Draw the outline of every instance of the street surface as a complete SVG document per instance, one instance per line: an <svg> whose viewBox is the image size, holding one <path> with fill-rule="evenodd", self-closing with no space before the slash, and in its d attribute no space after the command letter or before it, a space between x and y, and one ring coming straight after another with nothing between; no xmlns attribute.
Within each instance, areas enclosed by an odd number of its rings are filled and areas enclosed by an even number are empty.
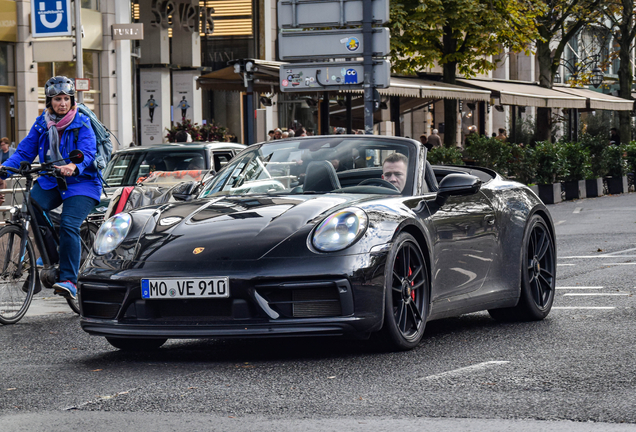
<svg viewBox="0 0 636 432"><path fill-rule="evenodd" d="M324 339L250 340L215 341L211 340L170 341L156 352L133 354L116 351L103 339L86 335L63 299L52 298L48 289L38 294L27 316L17 325L0 327L0 432L46 430L64 431L117 430L158 431L187 430L270 431L384 431L389 429L451 431L632 431L636 430L636 278L636 193L567 202L549 206L557 231L558 263L557 293L553 312L542 322L507 324L497 323L484 312L429 323L422 345L407 353L381 353L363 341Z"/></svg>

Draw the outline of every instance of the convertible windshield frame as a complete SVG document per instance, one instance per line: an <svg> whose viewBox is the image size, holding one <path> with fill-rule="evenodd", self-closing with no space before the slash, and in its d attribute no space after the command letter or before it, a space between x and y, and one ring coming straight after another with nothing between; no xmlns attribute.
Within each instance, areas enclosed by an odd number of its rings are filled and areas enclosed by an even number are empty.
<svg viewBox="0 0 636 432"><path fill-rule="evenodd" d="M402 195L411 195L413 188L419 150L416 145L409 140L384 137L342 136L327 136L325 137L289 139L258 144L249 147L233 159L200 193L199 198L227 195L233 196L265 194L270 195L331 193L360 193L396 195L401 193L382 180L382 161L392 153L400 153L408 158L407 177ZM315 186L317 176L319 186L310 189L309 183ZM305 183L309 172L312 180Z"/></svg>

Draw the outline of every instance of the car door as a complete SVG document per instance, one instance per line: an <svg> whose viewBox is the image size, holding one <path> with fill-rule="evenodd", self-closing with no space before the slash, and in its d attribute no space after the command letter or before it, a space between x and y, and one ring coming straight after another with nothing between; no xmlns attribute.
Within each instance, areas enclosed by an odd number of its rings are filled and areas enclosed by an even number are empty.
<svg viewBox="0 0 636 432"><path fill-rule="evenodd" d="M480 288L486 279L496 253L497 242L495 212L489 199L480 191L474 194L459 196L449 196L443 204L439 205L434 202L429 202L430 220L434 236L432 269L433 289L431 300L437 300L470 293Z"/></svg>

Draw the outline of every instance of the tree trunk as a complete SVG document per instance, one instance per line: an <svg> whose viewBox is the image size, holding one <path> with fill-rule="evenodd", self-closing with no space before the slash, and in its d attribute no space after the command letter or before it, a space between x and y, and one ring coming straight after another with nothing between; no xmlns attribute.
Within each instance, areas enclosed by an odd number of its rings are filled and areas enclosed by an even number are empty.
<svg viewBox="0 0 636 432"><path fill-rule="evenodd" d="M631 34L633 27L633 14L632 12L633 2L629 1L627 6L623 7L621 24L619 28L621 36L619 40L619 59L620 61L618 73L619 83L619 97L631 100L631 91L633 78L631 72L631 57L630 46L632 41L627 36ZM630 142L632 138L631 123L631 116L629 111L619 111L619 121L621 142L626 143Z"/></svg>
<svg viewBox="0 0 636 432"><path fill-rule="evenodd" d="M545 88L551 89L553 85L553 71L556 70L549 43L549 38L546 42L538 41L536 55L539 67L539 86ZM534 138L535 142L540 141L551 141L551 133L552 113L551 108L539 107L537 109L535 134Z"/></svg>
<svg viewBox="0 0 636 432"><path fill-rule="evenodd" d="M457 144L457 129L456 125L457 121L457 100L453 99L444 99L444 122L445 126L444 131L444 146L454 148ZM457 62L451 62L443 65L443 82L450 84L456 84L456 74Z"/></svg>

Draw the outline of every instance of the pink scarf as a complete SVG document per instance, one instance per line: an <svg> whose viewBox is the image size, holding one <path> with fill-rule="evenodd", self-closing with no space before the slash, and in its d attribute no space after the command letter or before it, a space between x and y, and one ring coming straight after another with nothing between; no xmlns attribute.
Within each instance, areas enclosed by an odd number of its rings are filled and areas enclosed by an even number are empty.
<svg viewBox="0 0 636 432"><path fill-rule="evenodd" d="M76 112L76 108L75 107L69 111L63 118L56 123L50 116L48 110L45 117L47 124L48 129L53 125L55 125L57 129L59 135L61 138L61 135L65 129L73 120L75 116Z"/></svg>
<svg viewBox="0 0 636 432"><path fill-rule="evenodd" d="M51 160L60 161L55 164L57 165L65 165L60 150L60 142L63 131L71 124L76 114L76 108L72 108L61 120L57 121L53 120L48 109L45 113L45 120L47 124Z"/></svg>

